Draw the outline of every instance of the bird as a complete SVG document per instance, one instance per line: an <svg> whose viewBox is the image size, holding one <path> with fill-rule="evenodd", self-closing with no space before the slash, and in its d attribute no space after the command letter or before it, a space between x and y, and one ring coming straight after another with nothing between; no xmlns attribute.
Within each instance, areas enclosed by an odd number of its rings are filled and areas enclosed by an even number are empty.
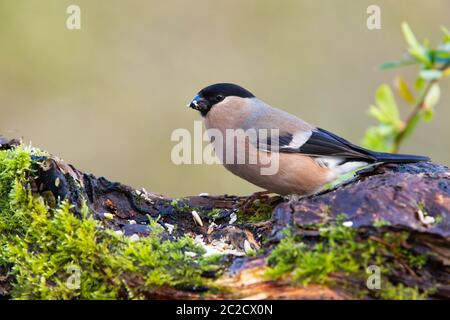
<svg viewBox="0 0 450 320"><path fill-rule="evenodd" d="M269 192L287 196L305 197L320 192L326 185L345 174L367 166L382 163L411 163L431 160L425 156L386 153L373 151L360 147L329 131L310 124L296 116L270 105L257 97L245 88L233 83L218 83L202 88L187 106L200 112L216 154L227 170L241 178ZM270 167L276 168L269 174L264 174L264 168L268 172ZM266 132L260 135L249 134L246 132ZM248 159L258 159L252 162Z"/></svg>

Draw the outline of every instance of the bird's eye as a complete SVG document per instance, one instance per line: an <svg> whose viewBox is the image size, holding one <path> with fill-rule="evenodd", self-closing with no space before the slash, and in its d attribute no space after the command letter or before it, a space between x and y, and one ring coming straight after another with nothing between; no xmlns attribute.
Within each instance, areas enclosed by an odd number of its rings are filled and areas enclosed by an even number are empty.
<svg viewBox="0 0 450 320"><path fill-rule="evenodd" d="M222 95L217 95L215 99L216 99L217 102L219 102L223 100L224 100L224 96Z"/></svg>

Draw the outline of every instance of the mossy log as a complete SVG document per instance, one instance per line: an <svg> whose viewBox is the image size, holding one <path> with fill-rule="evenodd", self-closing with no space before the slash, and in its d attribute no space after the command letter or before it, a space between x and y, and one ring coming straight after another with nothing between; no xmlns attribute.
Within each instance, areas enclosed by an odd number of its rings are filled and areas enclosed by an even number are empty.
<svg viewBox="0 0 450 320"><path fill-rule="evenodd" d="M55 207L63 198L73 204L73 214L81 216L80 211L85 201L95 219L101 220L105 227L124 232L125 236L137 235L144 237L152 232L148 222L150 217L156 219L165 229L163 237L170 240L182 235L187 235L199 239L208 250L224 254L221 271L203 274L221 288L208 294L208 288L184 288L165 286L142 293L146 298L155 299L243 298L266 299L332 299L373 298L378 296L367 291L366 282L350 274L333 271L326 275L334 281L322 281L298 284L289 274L272 278L267 276L269 256L286 235L284 230L289 226L292 236L297 236L309 245L323 241L322 228L336 222L340 215L344 215L345 225L356 231L357 236L353 241L363 243L369 241L382 245L382 254L396 267L389 271L387 276L390 283L429 292L430 298L450 298L449 270L450 266L450 172L447 167L429 162L410 164L388 164L360 172L354 179L317 195L290 202L278 196L261 195L255 203L253 198L226 195L218 196L200 195L175 199L141 189L137 189L80 171L55 156L40 156L34 158L34 173L29 181L31 190L42 197L50 207ZM8 296L12 278L2 277L0 273L0 296ZM0 149L14 148L19 142L2 140L0 144ZM398 248L384 238L386 234L398 235ZM426 260L419 265L407 260L410 253L411 257L426 256ZM126 284L132 286L141 279L130 276ZM361 290L366 290L367 294L360 295Z"/></svg>

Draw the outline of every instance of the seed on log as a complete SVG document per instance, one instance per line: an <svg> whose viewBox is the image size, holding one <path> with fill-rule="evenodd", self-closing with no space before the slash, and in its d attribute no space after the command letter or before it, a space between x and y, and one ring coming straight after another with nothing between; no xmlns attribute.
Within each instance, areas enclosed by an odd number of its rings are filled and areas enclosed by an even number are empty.
<svg viewBox="0 0 450 320"><path fill-rule="evenodd" d="M111 213L107 212L103 214L103 217L109 220L110 220L114 219L114 215Z"/></svg>
<svg viewBox="0 0 450 320"><path fill-rule="evenodd" d="M173 234L172 233L174 229L174 225L168 223L164 223L165 227L166 227L169 234Z"/></svg>
<svg viewBox="0 0 450 320"><path fill-rule="evenodd" d="M199 226L203 226L203 222L202 222L201 218L197 212L198 211L193 210L191 213L194 220Z"/></svg>
<svg viewBox="0 0 450 320"><path fill-rule="evenodd" d="M420 208L417 213L418 213L419 220L425 225L430 225L434 223L435 221L434 217L425 215L423 211Z"/></svg>
<svg viewBox="0 0 450 320"><path fill-rule="evenodd" d="M351 221L346 221L342 223L343 226L348 227L352 227L353 226L353 222Z"/></svg>
<svg viewBox="0 0 450 320"><path fill-rule="evenodd" d="M237 217L236 213L232 213L230 216L230 219L229 224L232 224L237 221Z"/></svg>

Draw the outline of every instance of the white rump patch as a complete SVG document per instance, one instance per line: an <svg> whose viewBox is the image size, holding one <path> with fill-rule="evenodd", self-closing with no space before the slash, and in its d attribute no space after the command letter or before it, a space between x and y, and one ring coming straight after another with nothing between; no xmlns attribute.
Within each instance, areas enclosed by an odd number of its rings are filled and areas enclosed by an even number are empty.
<svg viewBox="0 0 450 320"><path fill-rule="evenodd" d="M350 172L359 168L361 168L366 166L369 164L366 162L359 161L357 162L347 162L334 168L335 173L339 176Z"/></svg>
<svg viewBox="0 0 450 320"><path fill-rule="evenodd" d="M322 167L331 169L336 167L341 163L343 162L343 159L338 157L319 157L315 158L316 162Z"/></svg>

